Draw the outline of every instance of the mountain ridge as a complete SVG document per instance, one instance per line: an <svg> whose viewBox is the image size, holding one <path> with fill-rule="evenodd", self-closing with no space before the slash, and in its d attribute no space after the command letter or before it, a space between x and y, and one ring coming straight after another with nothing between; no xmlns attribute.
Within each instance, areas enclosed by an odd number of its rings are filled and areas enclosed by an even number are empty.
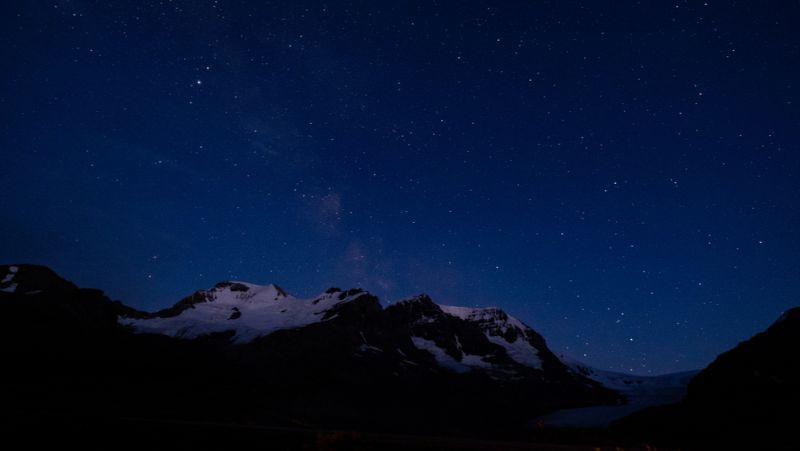
<svg viewBox="0 0 800 451"><path fill-rule="evenodd" d="M546 360L549 369L568 370L547 347L544 338L529 326L496 307L476 308L441 305L436 303L425 293L400 300L385 307L370 293L359 288L344 291L337 288L330 288L319 295L308 299L296 298L274 284L260 285L238 281L219 282L211 289L199 290L170 307L152 313L138 312L128 317L120 316L119 323L133 328L137 333L156 333L179 338L192 339L211 334L232 332L231 342L244 344L279 330L304 327L314 323L332 319L345 304L356 301L362 297L401 322L409 322L412 326L408 332L412 343L418 348L432 354L441 366L460 372L480 369L511 374L523 367L541 371ZM458 320L474 324L480 329L485 340L471 336L466 331L452 330L442 335L438 329ZM426 327L427 323L434 324L435 328Z"/></svg>
<svg viewBox="0 0 800 451"><path fill-rule="evenodd" d="M279 286L227 281L193 293L167 308L146 313L109 299L99 290L78 288L51 271L25 265L0 266L0 280L11 274L5 288L38 274L39 291L34 282L24 284L25 290L0 291L2 347L17 359L12 365L26 370L13 374L26 397L49 406L51 398L69 397L60 409L77 410L84 415L102 411L115 415L138 415L197 420L230 421L227 412L234 412L245 421L284 423L290 419L325 427L473 434L482 429L489 435L524 430L533 418L553 411L625 403L627 395L566 363L548 348L544 337L523 322L496 307L479 308L439 305L424 293L383 307L376 296L361 289L330 288L309 299L296 298ZM64 393L64 384L80 387L104 374L99 388L86 388L92 395ZM125 398L124 408L109 405L110 400ZM19 341L17 337L28 334L30 341ZM27 409L25 400L17 408Z"/></svg>
<svg viewBox="0 0 800 451"><path fill-rule="evenodd" d="M91 395L88 400L69 402L62 408L119 411L107 403L125 391L126 410L148 415L219 419L221 412L236 411L251 421L296 416L311 424L372 429L457 430L467 433L482 423L487 431L520 428L534 415L561 408L616 403L620 396L595 382L572 372L555 357L539 334L497 309L443 309L425 294L383 307L376 297L363 290L330 288L315 298L300 300L274 285L260 286L231 280L194 293L169 308L145 313L108 298L100 291L59 283L60 289L0 292L3 350L16 359L11 365L25 369L14 374L15 384L30 387L27 396L48 405L48 399L63 397L64 384L56 375L68 375L69 384L79 387L105 373L101 396ZM41 270L31 266L18 265L10 283ZM523 360L513 346L523 346L535 359ZM63 280L50 271L42 284ZM237 387L238 396L230 399L225 386ZM260 401L257 406L245 405L247 399ZM11 266L0 266L1 279ZM210 399L207 405L198 405L199 399ZM196 400L193 393L207 393ZM407 410L416 404L414 416Z"/></svg>

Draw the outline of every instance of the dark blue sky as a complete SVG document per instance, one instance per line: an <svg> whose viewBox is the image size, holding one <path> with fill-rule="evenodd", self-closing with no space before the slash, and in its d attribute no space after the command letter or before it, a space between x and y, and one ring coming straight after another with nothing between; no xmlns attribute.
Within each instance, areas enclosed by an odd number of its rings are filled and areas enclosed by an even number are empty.
<svg viewBox="0 0 800 451"><path fill-rule="evenodd" d="M800 181L800 35L799 2L591 2L555 1L505 2L125 2L29 1L1 7L0 146L1 156L0 261L44 263L82 286L95 286L136 307L155 310L225 278L279 284L298 296L313 295L331 286L368 288L387 302L423 291L442 304L499 306L541 331L556 352L565 352L600 367L646 374L697 368L771 323L784 309L800 304Z"/></svg>

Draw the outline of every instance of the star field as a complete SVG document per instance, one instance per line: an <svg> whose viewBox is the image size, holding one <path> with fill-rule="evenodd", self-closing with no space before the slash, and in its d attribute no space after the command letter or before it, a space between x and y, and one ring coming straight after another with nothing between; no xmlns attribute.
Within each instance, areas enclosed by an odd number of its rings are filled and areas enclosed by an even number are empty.
<svg viewBox="0 0 800 451"><path fill-rule="evenodd" d="M81 286L94 286L138 308L157 309L225 278L279 284L296 295L311 296L331 286L367 288L387 303L424 291L443 304L500 307L543 333L551 348L601 368L648 374L694 369L765 327L800 299L799 135L800 125L800 7L797 3L643 2L104 2L63 0L2 5L0 98L3 175L0 179L0 261L44 263Z"/></svg>

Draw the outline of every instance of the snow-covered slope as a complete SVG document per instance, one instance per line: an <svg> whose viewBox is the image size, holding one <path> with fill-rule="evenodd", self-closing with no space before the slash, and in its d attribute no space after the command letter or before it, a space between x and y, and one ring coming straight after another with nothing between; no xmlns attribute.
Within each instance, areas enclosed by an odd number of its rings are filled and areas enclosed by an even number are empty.
<svg viewBox="0 0 800 451"><path fill-rule="evenodd" d="M0 280L0 291L7 292L15 293L17 287L17 283L14 283L14 279L18 270L18 266L8 266L8 272L4 275L2 280Z"/></svg>
<svg viewBox="0 0 800 451"><path fill-rule="evenodd" d="M214 333L230 331L236 332L231 341L238 343L247 343L260 336L266 335L278 330L296 328L335 318L337 308L369 293L361 290L342 291L331 289L313 299L299 299L292 296L276 285L258 285L241 282L223 282L208 290L201 290L171 308L141 318L121 317L119 323L133 327L136 332L161 334L181 338L190 339Z"/></svg>
<svg viewBox="0 0 800 451"><path fill-rule="evenodd" d="M535 334L532 329L519 320L508 315L502 310L495 308L473 308L439 305L443 312L448 314L476 324L481 328L489 341L505 348L509 357L518 363L536 369L542 369L542 364L539 354L540 350L535 347L532 341L528 339L531 333Z"/></svg>
<svg viewBox="0 0 800 451"><path fill-rule="evenodd" d="M136 332L161 334L184 339L191 339L215 333L234 331L232 342L245 343L278 330L297 328L334 318L338 308L368 293L361 290L342 291L332 288L314 299L297 299L276 285L258 285L242 282L223 282L210 289L198 291L170 308L153 313L120 317L118 322L133 328ZM416 348L432 354L439 365L462 373L474 369L511 371L518 365L538 370L542 369L541 351L549 353L543 339L528 326L497 308L471 308L439 305L432 302L429 297L422 295L396 303L394 309L404 305L421 308L412 320L411 341ZM478 345L458 326L452 325L462 321L476 326L488 341Z"/></svg>
<svg viewBox="0 0 800 451"><path fill-rule="evenodd" d="M689 381L699 372L692 371L668 374L659 376L640 376L601 370L590 367L572 358L561 355L560 359L575 372L595 381L606 387L622 394L627 402L613 406L602 406L561 410L539 418L546 427L591 428L606 427L616 420L648 407L679 402L685 395Z"/></svg>
<svg viewBox="0 0 800 451"><path fill-rule="evenodd" d="M428 352L433 355L438 365L452 370L458 373L464 373L476 368L492 369L492 364L484 360L481 356L468 354L461 349L460 361L448 354L446 350L438 346L435 341L426 339L416 336L412 336L411 339L414 346L418 349Z"/></svg>
<svg viewBox="0 0 800 451"><path fill-rule="evenodd" d="M474 308L440 305L434 302L429 296L423 294L391 304L386 310L390 321L397 324L405 324L405 333L415 348L431 355L439 366L463 373L475 370L485 372L498 379L521 377L523 373L531 377L544 377L545 368L560 375L557 377L568 377L572 373L549 351L543 338L531 328L497 308Z"/></svg>

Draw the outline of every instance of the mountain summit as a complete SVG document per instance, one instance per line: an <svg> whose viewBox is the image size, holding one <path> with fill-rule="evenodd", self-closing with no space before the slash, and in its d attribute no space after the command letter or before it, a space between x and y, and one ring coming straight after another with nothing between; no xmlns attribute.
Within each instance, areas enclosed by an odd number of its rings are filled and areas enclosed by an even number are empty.
<svg viewBox="0 0 800 451"><path fill-rule="evenodd" d="M343 305L364 296L373 298L368 292L356 289L343 292L336 289L329 290L312 299L299 299L286 293L281 287L273 284L263 286L244 282L220 282L210 289L200 290L178 302L175 306L150 314L141 314L120 318L120 323L134 328L137 332L162 334L178 338L189 339L211 334L230 331L234 333L232 341L236 343L249 343L254 339L282 329L291 329L334 318Z"/></svg>

